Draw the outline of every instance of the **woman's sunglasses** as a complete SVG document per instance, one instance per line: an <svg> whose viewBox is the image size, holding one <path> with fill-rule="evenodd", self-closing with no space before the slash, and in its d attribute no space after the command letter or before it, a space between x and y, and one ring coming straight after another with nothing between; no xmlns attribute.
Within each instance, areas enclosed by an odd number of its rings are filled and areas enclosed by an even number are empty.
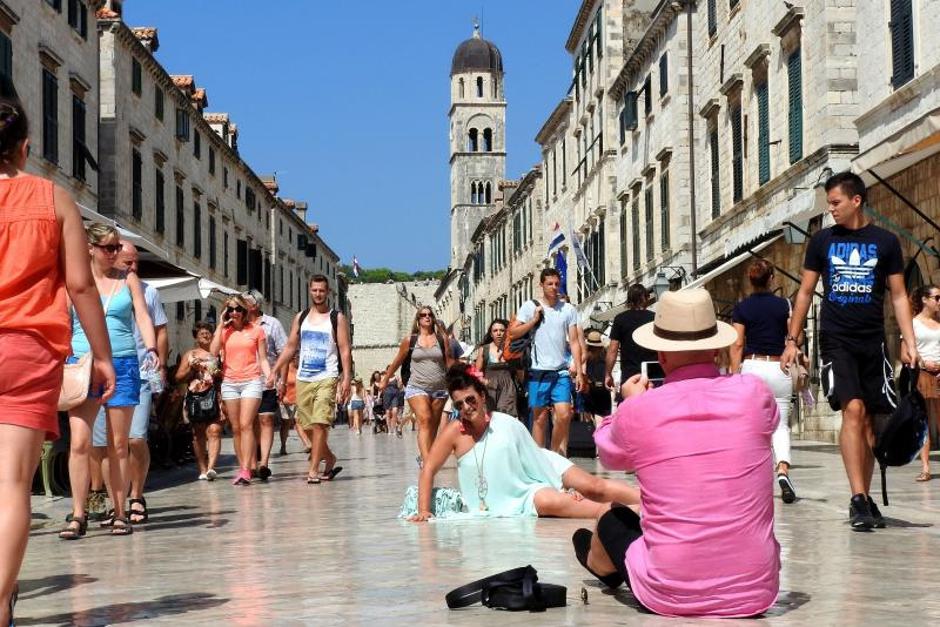
<svg viewBox="0 0 940 627"><path fill-rule="evenodd" d="M940 295L931 295L933 296L928 296L925 298L934 300L936 302L940 303Z"/></svg>
<svg viewBox="0 0 940 627"><path fill-rule="evenodd" d="M419 318L427 318L434 319L434 315L432 313L428 312L423 312L418 315Z"/></svg>
<svg viewBox="0 0 940 627"><path fill-rule="evenodd" d="M458 412L462 411L465 404L470 410L475 409L479 406L477 398L473 396L469 396L464 399L460 401L454 401L452 405L454 409Z"/></svg>
<svg viewBox="0 0 940 627"><path fill-rule="evenodd" d="M229 313L239 313L243 314L247 313L247 310L243 307L239 306L235 306L235 307L230 306L226 308Z"/></svg>
<svg viewBox="0 0 940 627"><path fill-rule="evenodd" d="M104 251L108 254L117 254L121 249L123 247L119 244L104 245L98 244L93 244L93 246L100 249Z"/></svg>

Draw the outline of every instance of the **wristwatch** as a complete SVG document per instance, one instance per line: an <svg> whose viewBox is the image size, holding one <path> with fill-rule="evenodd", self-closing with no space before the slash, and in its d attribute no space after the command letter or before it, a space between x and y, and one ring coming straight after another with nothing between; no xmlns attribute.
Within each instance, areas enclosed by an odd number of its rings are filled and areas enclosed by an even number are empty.
<svg viewBox="0 0 940 627"><path fill-rule="evenodd" d="M797 338L791 335L787 334L785 338L785 343L790 342L792 341L794 344L798 344L798 342Z"/></svg>

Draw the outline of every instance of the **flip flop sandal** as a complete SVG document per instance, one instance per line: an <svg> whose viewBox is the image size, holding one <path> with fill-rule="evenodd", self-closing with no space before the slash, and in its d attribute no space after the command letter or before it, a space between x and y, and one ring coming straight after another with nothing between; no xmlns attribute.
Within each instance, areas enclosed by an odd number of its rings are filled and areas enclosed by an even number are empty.
<svg viewBox="0 0 940 627"><path fill-rule="evenodd" d="M122 517L117 517L113 518L111 533L112 536L125 536L133 534L133 528L127 516Z"/></svg>
<svg viewBox="0 0 940 627"><path fill-rule="evenodd" d="M599 575L590 569L587 564L588 553L589 553L593 536L593 532L587 529L582 528L575 531L572 537L572 541L578 562L592 575L600 581L606 586L613 589L618 587L624 583L624 578L618 571L604 576Z"/></svg>
<svg viewBox="0 0 940 627"><path fill-rule="evenodd" d="M130 499L129 504L128 516L132 524L140 524L145 523L149 520L149 515L145 498L141 497L140 499ZM132 507L136 504L140 505L143 509L136 510ZM135 521L134 517L138 517Z"/></svg>
<svg viewBox="0 0 940 627"><path fill-rule="evenodd" d="M81 518L73 518L67 523L66 527L59 532L58 537L64 540L76 540L84 536L87 531L87 514ZM77 524L79 526L76 528L73 523Z"/></svg>
<svg viewBox="0 0 940 627"><path fill-rule="evenodd" d="M343 470L343 466L336 466L329 471L324 473L320 477L321 480L326 481L331 481Z"/></svg>
<svg viewBox="0 0 940 627"><path fill-rule="evenodd" d="M923 472L919 473L915 479L915 481L920 482L924 482L932 480L932 475L928 472Z"/></svg>
<svg viewBox="0 0 940 627"><path fill-rule="evenodd" d="M308 475L306 479L306 483L309 485L317 484L321 483L321 478L317 476L310 476Z"/></svg>

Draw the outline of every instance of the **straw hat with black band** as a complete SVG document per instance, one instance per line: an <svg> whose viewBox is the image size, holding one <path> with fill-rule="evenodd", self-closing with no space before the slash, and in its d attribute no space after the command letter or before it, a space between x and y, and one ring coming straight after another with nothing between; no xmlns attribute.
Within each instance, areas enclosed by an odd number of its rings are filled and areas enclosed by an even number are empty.
<svg viewBox="0 0 940 627"><path fill-rule="evenodd" d="M736 341L737 333L731 325L717 320L712 300L708 291L702 288L666 292L658 302L654 321L637 328L633 334L633 340L639 345L650 350L666 352L694 351L726 348Z"/></svg>

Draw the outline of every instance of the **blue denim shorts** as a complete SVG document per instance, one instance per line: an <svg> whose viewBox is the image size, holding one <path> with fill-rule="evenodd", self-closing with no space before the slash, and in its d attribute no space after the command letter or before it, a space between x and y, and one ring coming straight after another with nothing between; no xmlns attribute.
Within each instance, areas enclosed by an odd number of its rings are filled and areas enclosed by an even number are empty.
<svg viewBox="0 0 940 627"><path fill-rule="evenodd" d="M129 439L147 439L153 398L148 380L141 380L139 403L134 410L129 435ZM93 428L92 446L97 447L107 447L107 424L104 406L99 410Z"/></svg>
<svg viewBox="0 0 940 627"><path fill-rule="evenodd" d="M113 396L103 405L107 407L124 407L137 406L139 402L141 382L137 355L128 357L114 357L112 360L116 375L115 390ZM66 363L77 363L79 356L72 355L67 358ZM94 398L100 397L100 390L90 390L89 397Z"/></svg>
<svg viewBox="0 0 940 627"><path fill-rule="evenodd" d="M539 408L557 404L571 404L573 386L568 372L534 371L529 372L528 399L530 408Z"/></svg>

